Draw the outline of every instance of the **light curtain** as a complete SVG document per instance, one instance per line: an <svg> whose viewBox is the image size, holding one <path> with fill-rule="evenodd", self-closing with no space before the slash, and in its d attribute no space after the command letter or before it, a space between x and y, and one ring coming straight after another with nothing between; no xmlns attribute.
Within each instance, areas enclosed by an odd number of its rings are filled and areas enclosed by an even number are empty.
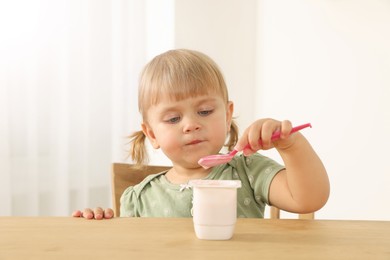
<svg viewBox="0 0 390 260"><path fill-rule="evenodd" d="M148 24L147 9L148 1L125 1L47 0L43 1L1 1L0 6L0 145L0 215L68 215L75 209L99 206L107 207L111 205L110 176L110 166L112 161L126 161L126 137L131 131L138 130L139 122L136 88L139 72L150 56L150 44L146 36L153 33L153 24Z"/></svg>

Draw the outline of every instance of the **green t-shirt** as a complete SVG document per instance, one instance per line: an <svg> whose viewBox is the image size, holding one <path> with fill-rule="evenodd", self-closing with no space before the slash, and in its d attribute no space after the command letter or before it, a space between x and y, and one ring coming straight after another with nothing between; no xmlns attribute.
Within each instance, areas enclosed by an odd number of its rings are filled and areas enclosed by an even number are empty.
<svg viewBox="0 0 390 260"><path fill-rule="evenodd" d="M268 202L268 196L270 184L275 175L285 167L271 159L257 153L248 157L242 155L236 156L228 163L214 167L208 176L203 179L218 180L241 180L243 186L237 190L237 217L259 218L263 218L265 206ZM140 184L129 187L125 190L121 198L120 217L192 217L191 213L192 207L192 189L187 185L179 185L170 183L165 176L166 171L158 174L151 175L144 179Z"/></svg>

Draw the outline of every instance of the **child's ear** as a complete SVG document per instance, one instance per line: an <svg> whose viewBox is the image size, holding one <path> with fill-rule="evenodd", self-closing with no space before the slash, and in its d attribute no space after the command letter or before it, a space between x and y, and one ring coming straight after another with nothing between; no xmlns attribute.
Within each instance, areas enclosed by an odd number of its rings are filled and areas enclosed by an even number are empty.
<svg viewBox="0 0 390 260"><path fill-rule="evenodd" d="M148 138L154 149L159 149L160 147L155 136L153 129L146 123L142 123L142 130L146 137Z"/></svg>
<svg viewBox="0 0 390 260"><path fill-rule="evenodd" d="M234 109L234 105L232 101L228 101L226 111L226 117L228 129L228 133L230 130L231 124L233 116Z"/></svg>

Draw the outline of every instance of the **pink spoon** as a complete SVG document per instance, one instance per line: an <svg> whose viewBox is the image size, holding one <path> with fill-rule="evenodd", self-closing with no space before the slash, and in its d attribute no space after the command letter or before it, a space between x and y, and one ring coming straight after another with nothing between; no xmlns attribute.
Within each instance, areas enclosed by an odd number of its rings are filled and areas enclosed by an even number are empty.
<svg viewBox="0 0 390 260"><path fill-rule="evenodd" d="M198 161L198 164L202 166L202 167L206 169L222 164L227 163L233 159L233 157L240 151L234 150L227 154L225 154L209 155L202 158ZM311 127L311 123L307 123L307 124L300 125L293 128L292 129L290 133L293 133L305 128L310 127ZM271 137L271 141L274 141L280 138L280 131L276 131ZM243 150L247 149L245 148L250 148L250 144L247 144L244 148ZM259 140L259 141L261 145L261 140Z"/></svg>

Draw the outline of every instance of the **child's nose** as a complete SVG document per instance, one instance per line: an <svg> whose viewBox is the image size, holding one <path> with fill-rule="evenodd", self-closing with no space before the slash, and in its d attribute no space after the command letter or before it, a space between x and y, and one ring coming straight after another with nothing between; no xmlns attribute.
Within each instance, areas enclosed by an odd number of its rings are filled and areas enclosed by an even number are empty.
<svg viewBox="0 0 390 260"><path fill-rule="evenodd" d="M201 127L199 123L192 119L188 119L185 123L183 130L184 133L188 133L190 132L199 130Z"/></svg>

